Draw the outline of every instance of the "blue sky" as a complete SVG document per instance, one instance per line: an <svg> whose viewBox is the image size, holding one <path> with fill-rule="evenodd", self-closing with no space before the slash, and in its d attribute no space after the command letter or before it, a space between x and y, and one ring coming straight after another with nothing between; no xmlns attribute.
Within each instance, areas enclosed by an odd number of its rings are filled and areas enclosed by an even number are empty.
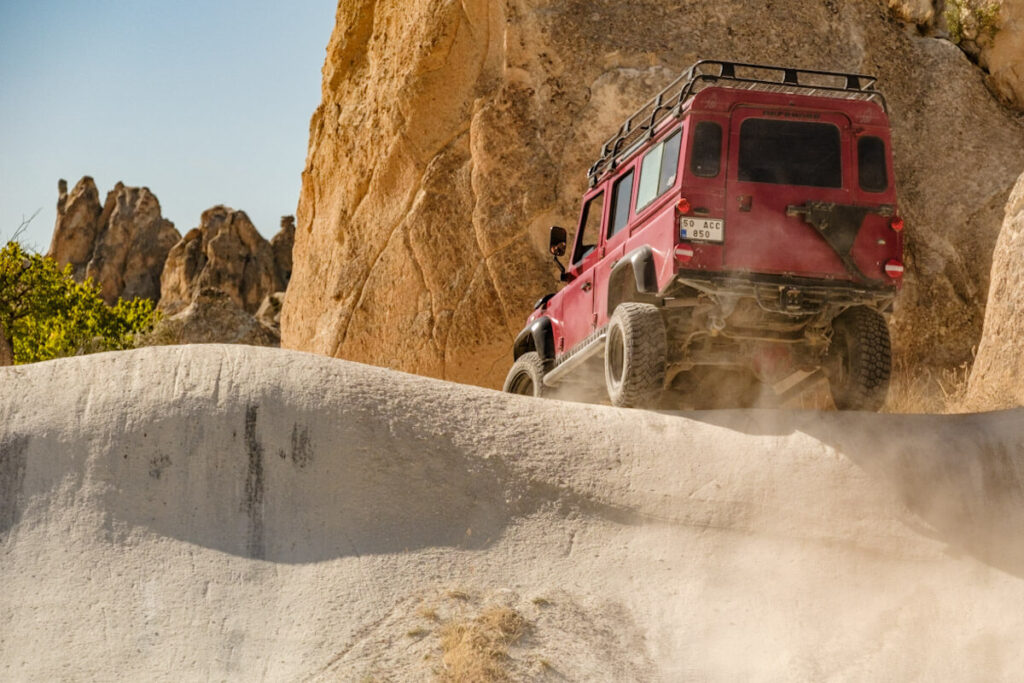
<svg viewBox="0 0 1024 683"><path fill-rule="evenodd" d="M295 213L307 145L309 120L320 99L320 72L334 20L336 0L252 1L141 0L0 0L0 239L8 239L23 218L42 208L22 241L45 252L54 225L58 178L67 178L70 188L84 175L94 176L102 199L117 181L149 187L159 199L164 213L182 233L197 225L201 211L218 203L245 210L266 238L277 232L280 215Z"/></svg>

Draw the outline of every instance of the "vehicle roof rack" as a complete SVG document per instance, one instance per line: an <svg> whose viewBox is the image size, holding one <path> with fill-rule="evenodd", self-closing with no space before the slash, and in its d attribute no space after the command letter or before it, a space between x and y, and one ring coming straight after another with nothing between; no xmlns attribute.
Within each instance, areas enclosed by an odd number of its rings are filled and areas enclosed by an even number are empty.
<svg viewBox="0 0 1024 683"><path fill-rule="evenodd" d="M705 87L716 85L729 88L823 96L878 102L883 109L887 111L884 96L874 88L878 77L861 74L813 70L716 60L700 60L694 64L626 120L615 134L602 145L600 157L588 170L589 186L593 187L625 157L634 152L637 146L653 136L662 122L670 115L679 116L688 100Z"/></svg>

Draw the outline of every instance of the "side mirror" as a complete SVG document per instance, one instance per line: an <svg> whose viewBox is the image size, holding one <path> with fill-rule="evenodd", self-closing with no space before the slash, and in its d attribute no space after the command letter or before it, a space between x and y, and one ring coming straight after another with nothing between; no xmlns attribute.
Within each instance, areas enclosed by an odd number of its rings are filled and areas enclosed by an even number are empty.
<svg viewBox="0 0 1024 683"><path fill-rule="evenodd" d="M565 254L567 243L567 234L565 229L557 226L550 227L550 251L555 257L559 257Z"/></svg>
<svg viewBox="0 0 1024 683"><path fill-rule="evenodd" d="M568 282L572 279L558 259L565 254L567 245L567 234L565 229L557 226L550 227L550 244L549 248L550 252L553 256L554 261L560 272L559 280L563 282Z"/></svg>

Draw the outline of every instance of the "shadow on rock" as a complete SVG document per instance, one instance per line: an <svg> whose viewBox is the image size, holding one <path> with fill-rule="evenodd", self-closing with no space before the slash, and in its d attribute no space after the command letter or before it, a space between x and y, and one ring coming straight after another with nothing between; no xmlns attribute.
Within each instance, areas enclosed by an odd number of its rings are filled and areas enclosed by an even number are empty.
<svg viewBox="0 0 1024 683"><path fill-rule="evenodd" d="M19 518L19 499L23 497L23 490L26 467L26 454L29 441L29 437L22 435L11 435L0 440L0 537L4 536L12 528Z"/></svg>
<svg viewBox="0 0 1024 683"><path fill-rule="evenodd" d="M236 555L290 564L442 546L471 549L484 547L498 538L515 511L507 500L507 473L499 461L470 456L443 434L425 434L383 412L371 415L359 409L331 416L325 411L302 413L272 398L247 406L243 413L175 415L130 428L118 440L118 446L94 461L96 469L110 467L101 477L118 483L103 490L101 507L110 517L107 533L117 536L128 525Z"/></svg>

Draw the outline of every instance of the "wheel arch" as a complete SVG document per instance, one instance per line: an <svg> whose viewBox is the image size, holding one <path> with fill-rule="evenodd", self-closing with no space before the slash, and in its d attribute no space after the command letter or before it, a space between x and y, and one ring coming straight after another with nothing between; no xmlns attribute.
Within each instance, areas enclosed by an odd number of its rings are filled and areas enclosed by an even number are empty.
<svg viewBox="0 0 1024 683"><path fill-rule="evenodd" d="M554 343L551 319L545 315L532 322L521 330L514 341L513 350L514 360L518 360L522 355L535 350L544 362L554 360Z"/></svg>
<svg viewBox="0 0 1024 683"><path fill-rule="evenodd" d="M618 305L626 301L648 301L657 293L658 289L653 249L649 246L645 245L631 251L616 263L609 273L608 294L606 305L607 316L611 316Z"/></svg>

